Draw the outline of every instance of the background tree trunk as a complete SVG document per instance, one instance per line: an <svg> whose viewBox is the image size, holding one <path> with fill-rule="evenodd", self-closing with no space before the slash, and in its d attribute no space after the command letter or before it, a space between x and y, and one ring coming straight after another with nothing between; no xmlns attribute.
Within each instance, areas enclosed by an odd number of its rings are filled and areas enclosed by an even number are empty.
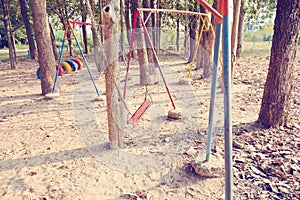
<svg viewBox="0 0 300 200"><path fill-rule="evenodd" d="M19 0L19 1L21 8L21 13L23 18L26 31L27 38L29 46L30 56L31 59L35 59L36 55L36 48L32 32L31 26L28 15L28 11L27 7L26 0Z"/></svg>
<svg viewBox="0 0 300 200"><path fill-rule="evenodd" d="M188 63L192 62L196 48L197 39L197 35L198 23L197 16L193 15L191 15L189 16L190 20L189 26L190 38L190 52L189 56ZM194 6L191 6L190 6L189 10L192 11L196 11L196 9L197 5L198 5L196 1L195 1L190 0L191 5L192 5L193 1L194 2Z"/></svg>
<svg viewBox="0 0 300 200"><path fill-rule="evenodd" d="M90 52L88 41L87 34L87 27L84 23L82 26L82 27L83 45L84 43L84 52L85 54L89 54ZM85 10L84 9L84 8L86 4L86 3L83 2L83 0L80 0L80 4L82 9L81 10L81 16L82 22L86 22L87 16L87 14Z"/></svg>
<svg viewBox="0 0 300 200"><path fill-rule="evenodd" d="M118 51L115 50L118 45L118 23L119 7L115 6L111 6L114 4L112 4L103 8L104 12L103 13L104 27L103 31L104 35L104 46L108 67L105 71L106 96L107 102L108 125L109 129L109 134L110 148L112 149L123 146L123 141L124 137L123 132L123 123L125 122L123 113L124 113L122 106L123 105L118 94L119 80L118 81L119 74L118 55ZM119 2L116 3L120 6Z"/></svg>
<svg viewBox="0 0 300 200"><path fill-rule="evenodd" d="M36 38L38 53L38 60L40 68L41 78L41 86L43 95L51 93L54 81L55 69L55 59L53 55L53 50L51 45L51 41L50 34L48 18L46 8L46 0L30 0L30 5L32 9L32 13L34 30Z"/></svg>
<svg viewBox="0 0 300 200"><path fill-rule="evenodd" d="M132 21L130 15L130 0L125 0L125 22L127 34L126 37L127 35L127 40L128 44L130 44L131 34L131 24L130 22Z"/></svg>
<svg viewBox="0 0 300 200"><path fill-rule="evenodd" d="M176 50L179 51L180 49L180 20L179 16L177 16L176 23ZM177 10L179 10L179 2L177 2L176 7Z"/></svg>
<svg viewBox="0 0 300 200"><path fill-rule="evenodd" d="M258 121L261 125L267 128L271 127L275 127L283 125L287 122L292 98L293 76L295 64L294 65L297 47L297 43L300 26L300 0L277 0L277 6L271 52L269 68L267 79L265 85L263 97L260 111Z"/></svg>
<svg viewBox="0 0 300 200"><path fill-rule="evenodd" d="M156 27L155 32L154 43L154 47L157 54L159 54L160 47L160 43L161 29L161 13L156 13L156 18L155 23ZM160 0L158 0L156 1L157 5L156 6L158 9L161 8L160 4Z"/></svg>
<svg viewBox="0 0 300 200"><path fill-rule="evenodd" d="M234 4L233 19L232 29L231 36L231 57L232 55L231 62L232 66L231 66L233 69L233 65L236 58L236 45L237 31L238 27L239 17L240 10L241 0L234 0Z"/></svg>
<svg viewBox="0 0 300 200"><path fill-rule="evenodd" d="M244 32L244 18L245 14L244 10L245 0L241 0L240 12L239 16L238 31L237 39L237 43L236 58L240 58L242 53L243 34Z"/></svg>
<svg viewBox="0 0 300 200"><path fill-rule="evenodd" d="M203 70L203 78L208 78L211 76L213 67L213 56L214 40L214 36L211 29L208 31L203 32L202 36L201 45L202 49L197 51L203 51L202 55L202 62L201 62ZM210 28L215 29L216 23L215 24L215 19L212 15L211 22L213 27ZM206 13L206 9L202 6L200 8L200 12L205 13ZM218 1L216 0L215 0L213 4L213 6L216 10Z"/></svg>
<svg viewBox="0 0 300 200"><path fill-rule="evenodd" d="M95 10L93 9L95 9L93 0L90 0L86 1L90 16L91 16L91 20L93 25L92 28L92 35L94 47L94 56L96 65L98 69L98 71L104 71L103 67L105 67L104 64L104 58L102 50L100 47L100 39L97 30L95 18L94 14ZM115 48L117 47L118 49L118 44ZM118 39L117 40L118 42Z"/></svg>
<svg viewBox="0 0 300 200"><path fill-rule="evenodd" d="M13 32L12 34L10 19L8 9L8 1L4 0L1 0L3 12L3 16L5 29L7 35L7 39L8 43L9 53L11 69L17 69L16 54L14 48L15 50L13 38Z"/></svg>
<svg viewBox="0 0 300 200"><path fill-rule="evenodd" d="M155 70L155 65L153 55L152 48L151 50L150 44L147 39L146 41L145 39L147 55L148 59L149 67L149 75L150 75L154 74ZM153 27L152 20L151 16L146 25L149 35L152 35L153 28L150 27ZM150 8L149 1L150 0L143 0L143 8ZM144 15L144 20L146 20L147 16L152 13L145 12Z"/></svg>
<svg viewBox="0 0 300 200"><path fill-rule="evenodd" d="M124 0L120 0L120 30L121 28L120 33L120 40L119 44L120 48L120 53L123 54L119 56L119 59L123 61L124 61L123 57L125 50L125 35L124 26L125 22L124 7Z"/></svg>
<svg viewBox="0 0 300 200"><path fill-rule="evenodd" d="M136 25L136 30L135 37L135 42L134 42L137 52L138 59L139 63L140 75L140 83L141 85L145 85L150 83L149 68L148 58L146 48L144 36L143 34L139 34L139 31L141 31L141 24L139 19L138 18ZM132 14L134 14L134 13L139 6L139 0L133 0L132 3ZM134 18L132 15L132 19Z"/></svg>

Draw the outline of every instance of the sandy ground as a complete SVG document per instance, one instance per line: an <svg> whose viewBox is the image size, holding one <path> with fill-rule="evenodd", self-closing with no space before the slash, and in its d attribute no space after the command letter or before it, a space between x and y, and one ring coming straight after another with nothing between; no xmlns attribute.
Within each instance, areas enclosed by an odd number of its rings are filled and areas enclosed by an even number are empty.
<svg viewBox="0 0 300 200"><path fill-rule="evenodd" d="M34 61L25 60L19 63L19 69L15 71L9 70L9 63L1 63L0 78L1 91L0 112L0 199L137 199L136 191L148 192L148 199L218 199L223 197L225 188L224 177L214 178L203 178L193 173L190 169L191 160L204 155L208 117L210 90L210 80L199 79L198 72L193 72L194 79L191 85L179 84L179 80L187 74L186 70L188 66L182 58L173 55L165 55L161 60L166 78L176 106L182 112L183 118L179 120L167 120L167 113L172 107L161 78L158 84L147 86L154 103L150 110L146 113L136 127L126 124L123 128L125 135L125 144L123 149L112 151L108 149L108 139L105 101L95 101L96 93L86 69L59 78L58 86L61 96L53 100L45 100L41 93L40 82L36 77L35 72L38 64ZM244 59L237 71L233 86L233 125L252 123L257 119L263 87L260 78L266 76L267 68L267 59L254 63L250 60ZM138 79L138 69L134 60L130 74L131 79L128 84L126 103L127 108L123 114L126 121L142 102L145 94L145 87L140 87ZM222 156L222 135L223 97L219 86L216 101L216 119L214 125L215 138L213 148ZM104 76L97 73L92 57L88 58L100 94L105 96ZM256 71L250 69L246 71L241 67L249 64L266 65L263 69ZM123 88L124 67L119 79ZM236 194L241 194L240 190L235 186Z"/></svg>

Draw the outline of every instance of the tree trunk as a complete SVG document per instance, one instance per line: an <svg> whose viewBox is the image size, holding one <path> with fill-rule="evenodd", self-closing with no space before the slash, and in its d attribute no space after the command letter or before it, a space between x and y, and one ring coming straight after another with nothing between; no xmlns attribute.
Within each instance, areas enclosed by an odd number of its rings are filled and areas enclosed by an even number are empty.
<svg viewBox="0 0 300 200"><path fill-rule="evenodd" d="M155 69L154 56L150 45L147 39L146 42L146 47L148 60L149 66L149 75L153 75L155 73ZM150 18L146 25L149 35L153 35L150 33L154 30L150 27L152 27L152 18ZM149 1L147 0L143 0L143 8L150 8ZM145 12L144 15L144 20L146 20L146 19L149 14L151 15L151 13Z"/></svg>
<svg viewBox="0 0 300 200"><path fill-rule="evenodd" d="M130 21L131 23L130 10L130 0L125 0L125 22L127 34L126 33L127 39L128 44L130 44L131 36L131 25Z"/></svg>
<svg viewBox="0 0 300 200"><path fill-rule="evenodd" d="M180 21L179 17L176 21L177 26L176 29L176 50L179 51L180 49Z"/></svg>
<svg viewBox="0 0 300 200"><path fill-rule="evenodd" d="M152 28L153 29L152 32L152 42L155 47L154 43L155 44L156 28L156 24L155 17L156 19L156 14L153 13L151 16L151 20ZM153 9L154 9L154 0L150 0L150 8Z"/></svg>
<svg viewBox="0 0 300 200"><path fill-rule="evenodd" d="M202 36L201 45L202 46L201 50L203 51L202 62L203 74L203 78L208 78L211 76L213 67L213 54L214 40L214 36L212 32L212 30L208 31L203 32ZM215 29L215 25L216 25L214 17L212 16L211 22L213 27L210 27L214 29ZM202 5L200 8L200 12L205 13L206 11L206 10ZM215 0L213 6L216 10L218 0Z"/></svg>
<svg viewBox="0 0 300 200"><path fill-rule="evenodd" d="M5 0L1 0L2 3L3 15L5 30L6 31L8 44L9 52L10 61L11 69L17 69L16 55L14 50L13 35L11 28L11 24L9 15L8 6L9 2Z"/></svg>
<svg viewBox="0 0 300 200"><path fill-rule="evenodd" d="M244 30L243 31L244 27L244 17L245 13L244 12L244 8L245 0L241 0L240 13L239 17L238 32L237 39L237 43L236 58L240 58L242 53L243 34Z"/></svg>
<svg viewBox="0 0 300 200"><path fill-rule="evenodd" d="M232 58L231 59L232 67L233 69L233 65L236 58L236 45L237 31L238 27L239 17L240 10L241 0L234 0L234 4L233 19L232 29L231 38L231 54Z"/></svg>
<svg viewBox="0 0 300 200"><path fill-rule="evenodd" d="M140 83L141 85L145 85L150 83L149 68L148 59L147 55L145 42L144 35L138 33L141 31L141 24L139 19L138 18L136 25L136 29L133 31L136 31L135 36L135 42L134 42L137 52L138 59L139 63L140 75ZM133 1L132 2L132 14L134 14L134 13L139 6L139 0L135 0ZM133 16L132 19L134 18Z"/></svg>
<svg viewBox="0 0 300 200"><path fill-rule="evenodd" d="M31 26L28 15L28 11L26 3L26 0L19 0L21 9L21 12L23 19L26 31L27 38L29 46L30 56L31 59L35 59L36 55L36 48L32 32Z"/></svg>
<svg viewBox="0 0 300 200"><path fill-rule="evenodd" d="M41 86L43 95L51 93L54 81L55 69L55 60L52 49L51 42L49 25L47 13L46 8L46 0L30 0L30 6L32 10L33 23L35 36L36 38L38 53L38 60L40 68L41 78Z"/></svg>
<svg viewBox="0 0 300 200"><path fill-rule="evenodd" d="M68 43L69 49L69 55L72 56L74 55L74 49L72 39L71 40L72 34L70 28L67 32ZM72 26L71 24L70 26Z"/></svg>
<svg viewBox="0 0 300 200"><path fill-rule="evenodd" d="M124 19L125 15L124 17L124 0L120 0L120 30L121 28L120 33L120 51L122 55L119 56L119 59L122 61L124 61L123 57L125 49L124 38L125 38L124 29L125 20Z"/></svg>
<svg viewBox="0 0 300 200"><path fill-rule="evenodd" d="M88 40L87 35L87 27L84 23L82 26L82 27L83 45L84 43L84 52L85 54L89 54L90 53L89 48ZM83 8L84 8L86 4L82 1L84 0L80 0L80 4L82 8L81 12L82 23L83 21L85 24L87 17L86 11Z"/></svg>
<svg viewBox="0 0 300 200"><path fill-rule="evenodd" d="M123 141L124 137L123 132L124 121L125 123L122 105L123 105L118 95L119 79L118 81L119 74L118 55L118 51L115 50L118 45L118 23L119 7L116 6L121 4L117 3L114 7L113 4L107 6L103 8L103 13L104 27L103 31L104 35L104 45L105 53L108 65L109 65L105 72L106 97L107 101L107 108L108 120L109 134L110 148L112 149L123 146Z"/></svg>
<svg viewBox="0 0 300 200"><path fill-rule="evenodd" d="M96 65L99 71L105 70L104 68L103 70L104 64L104 58L102 50L100 48L100 39L97 30L96 23L94 15L95 11L94 1L92 0L88 0L90 1L86 1L89 12L91 16L91 20L93 25L92 28L92 35L94 47L94 56ZM117 46L115 48L119 46L117 44Z"/></svg>
<svg viewBox="0 0 300 200"><path fill-rule="evenodd" d="M190 52L189 56L188 63L191 63L194 56L195 50L196 50L197 32L198 25L197 18L195 15L190 15L189 31L190 33ZM196 0L194 3L194 7L192 7L190 6L189 10L192 11L196 11L197 4ZM192 1L189 2L192 3Z"/></svg>
<svg viewBox="0 0 300 200"><path fill-rule="evenodd" d="M157 54L159 54L160 44L161 28L161 13L156 13L156 20L155 24L156 26L155 35L156 33L154 40L155 38L154 43L154 47ZM160 5L160 0L157 0L157 8L158 8L162 7Z"/></svg>
<svg viewBox="0 0 300 200"><path fill-rule="evenodd" d="M103 33L103 29L101 28L99 28L98 32L99 30L100 40L102 43L104 39ZM103 0L98 0L99 8L100 11L104 10L103 9ZM100 20L99 19L99 24L103 24L103 13L101 12L99 12L99 16ZM108 3L107 1L106 3Z"/></svg>
<svg viewBox="0 0 300 200"><path fill-rule="evenodd" d="M267 128L272 127L277 127L283 125L285 125L288 120L288 116L292 99L293 77L294 70L298 36L300 27L300 0L277 0L277 6L274 30L269 67L266 83L265 84L263 97L258 120L261 125Z"/></svg>
<svg viewBox="0 0 300 200"><path fill-rule="evenodd" d="M49 23L50 33L51 41L53 52L53 54L56 60L60 59L59 58L59 54L57 48L56 41L53 29L50 22Z"/></svg>

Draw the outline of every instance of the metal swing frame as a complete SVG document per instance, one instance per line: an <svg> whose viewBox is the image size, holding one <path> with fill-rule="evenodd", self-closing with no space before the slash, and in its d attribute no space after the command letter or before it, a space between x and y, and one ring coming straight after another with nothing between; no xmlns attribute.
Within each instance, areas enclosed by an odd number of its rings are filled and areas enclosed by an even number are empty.
<svg viewBox="0 0 300 200"><path fill-rule="evenodd" d="M100 97L100 93L98 89L91 71L89 67L88 63L76 36L75 32L72 26L72 25L76 24L80 24L93 25L89 23L88 23L72 21L68 21L66 25L66 26L63 39L62 42L62 46L60 50L60 54L58 62L58 67L57 67L55 76L54 83L52 90L52 93L55 93L56 88L58 79L59 71L61 67L60 65L62 61L64 46L65 40L69 40L75 39L76 43L76 44L78 47L81 55L87 68L88 72L94 87L98 97ZM70 28L71 32L71 38L69 39L67 37L67 33L69 30Z"/></svg>

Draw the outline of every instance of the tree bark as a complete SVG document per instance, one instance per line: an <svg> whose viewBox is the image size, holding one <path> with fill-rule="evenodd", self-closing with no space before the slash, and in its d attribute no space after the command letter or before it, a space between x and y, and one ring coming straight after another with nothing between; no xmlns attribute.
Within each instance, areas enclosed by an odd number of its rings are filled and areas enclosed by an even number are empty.
<svg viewBox="0 0 300 200"><path fill-rule="evenodd" d="M82 27L83 45L84 43L84 52L85 54L89 54L90 53L89 48L88 40L87 35L87 27L84 23L82 26ZM87 14L85 10L83 9L86 4L82 1L84 0L80 0L80 4L82 8L81 11L81 16L82 22L86 22L87 16Z"/></svg>
<svg viewBox="0 0 300 200"><path fill-rule="evenodd" d="M238 27L239 17L240 10L241 0L234 0L234 4L233 19L232 29L231 38L231 53L232 59L231 57L232 69L236 58L236 45L237 31Z"/></svg>
<svg viewBox="0 0 300 200"><path fill-rule="evenodd" d="M194 15L190 15L189 31L190 33L190 52L189 56L188 63L191 63L194 56L195 50L196 50L197 32L198 26L197 17ZM190 7L189 10L192 11L196 11L197 4L196 0L194 3L194 7ZM194 1L190 1L191 4Z"/></svg>
<svg viewBox="0 0 300 200"><path fill-rule="evenodd" d="M300 27L300 0L277 0L277 6L274 30L269 67L266 83L265 84L263 97L258 120L259 124L267 128L272 127L277 127L283 125L285 125L288 120L289 111L292 99L293 77L294 70L298 36Z"/></svg>
<svg viewBox="0 0 300 200"><path fill-rule="evenodd" d="M239 19L238 28L237 43L236 58L240 58L242 53L243 34L244 32L244 17L245 15L244 10L245 0L241 0L240 12Z"/></svg>
<svg viewBox="0 0 300 200"><path fill-rule="evenodd" d="M203 78L208 78L211 76L213 67L213 54L214 40L214 36L212 32L212 30L207 31L203 32L202 36L201 45L202 49L201 47L202 54L201 61L202 66L198 66L201 68L203 68ZM215 24L215 19L212 15L211 22L213 27L210 28L215 29L216 23ZM200 12L205 13L206 13L206 9L202 6L200 8ZM216 0L215 0L213 6L216 10L218 1Z"/></svg>
<svg viewBox="0 0 300 200"><path fill-rule="evenodd" d="M100 47L100 39L98 34L96 25L95 16L94 17L95 9L94 2L93 0L90 0L86 1L90 16L91 16L91 20L93 25L92 26L92 35L94 47L94 56L96 65L98 69L98 71L106 70L101 68L105 67L104 66L104 58L103 53ZM115 48L119 46L117 44L117 46ZM118 39L117 40L118 42Z"/></svg>
<svg viewBox="0 0 300 200"><path fill-rule="evenodd" d="M119 56L119 59L122 61L124 61L123 57L125 49L125 45L124 41L125 37L124 30L125 19L123 18L125 18L124 13L124 0L120 0L120 30L121 28L120 33L120 51L122 55Z"/></svg>
<svg viewBox="0 0 300 200"><path fill-rule="evenodd" d="M33 21L34 31L36 38L38 53L38 60L40 68L41 76L41 86L43 95L51 93L54 81L55 69L55 59L53 54L53 50L51 44L50 32L47 12L46 7L46 0L30 0L30 5L32 9L32 13Z"/></svg>
<svg viewBox="0 0 300 200"><path fill-rule="evenodd" d="M130 0L125 0L125 22L127 34L126 35L128 44L130 44L131 36L131 24L130 22L132 21L130 15Z"/></svg>
<svg viewBox="0 0 300 200"><path fill-rule="evenodd" d="M156 13L156 21L155 23L156 27L154 41L154 47L157 54L159 54L160 47L160 43L161 29L161 13ZM161 8L160 4L160 0L157 0L157 5L156 5L158 9Z"/></svg>
<svg viewBox="0 0 300 200"><path fill-rule="evenodd" d="M155 73L155 69L154 56L152 50L148 41L149 40L145 40L146 44L146 48L148 60L149 66L149 75L153 75ZM149 35L152 35L153 28L150 27L153 27L152 22L152 18L150 18L146 25ZM143 0L143 8L150 8L149 0ZM146 19L149 14L151 15L151 13L144 13L144 20L146 20Z"/></svg>
<svg viewBox="0 0 300 200"><path fill-rule="evenodd" d="M108 120L110 149L118 148L123 146L123 141L124 137L123 132L123 124L125 121L124 119L122 103L118 95L119 79L118 51L116 51L116 46L118 46L118 18L117 16L120 8L116 5L111 4L103 8L103 16L104 26L103 30L104 36L104 48L107 61L108 67L105 71L106 98L107 102L107 110ZM119 7L121 5L117 3Z"/></svg>
<svg viewBox="0 0 300 200"><path fill-rule="evenodd" d="M138 59L139 63L140 75L140 83L141 85L145 85L150 83L149 68L148 58L146 48L145 42L144 35L138 33L142 30L141 29L140 21L138 18L136 25L136 29L133 31L136 31L135 36L135 42L134 42L137 52ZM134 14L134 13L139 6L139 0L135 0L133 1L132 2L132 14ZM132 19L134 18L133 16Z"/></svg>
<svg viewBox="0 0 300 200"><path fill-rule="evenodd" d="M36 48L32 32L32 30L28 15L28 11L26 3L26 0L19 0L21 9L21 12L24 22L26 33L29 46L30 56L31 59L35 59L36 55Z"/></svg>
<svg viewBox="0 0 300 200"><path fill-rule="evenodd" d="M9 17L10 19L8 8L8 1L4 0L1 0L2 3L3 15L5 30L6 31L8 44L9 52L10 61L11 69L17 69L16 54L14 49L13 34L11 28L11 23Z"/></svg>

